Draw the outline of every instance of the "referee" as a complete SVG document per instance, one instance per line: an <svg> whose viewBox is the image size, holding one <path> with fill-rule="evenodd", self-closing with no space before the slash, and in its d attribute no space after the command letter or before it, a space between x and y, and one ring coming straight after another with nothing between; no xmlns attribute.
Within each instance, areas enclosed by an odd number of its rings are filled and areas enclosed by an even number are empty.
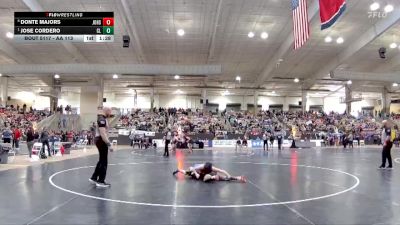
<svg viewBox="0 0 400 225"><path fill-rule="evenodd" d="M108 150L113 151L112 147L107 134L108 129L108 125L107 118L111 117L111 112L112 112L111 108L105 107L98 113L97 119L97 124L94 141L97 148L99 152L99 160L92 176L89 180L89 182L96 185L96 187L103 188L107 188L111 186L110 184L105 182L106 175L108 162Z"/></svg>
<svg viewBox="0 0 400 225"><path fill-rule="evenodd" d="M384 120L385 121L382 121L383 126L382 130L381 139L383 145L382 154L382 163L379 169L392 169L392 164L391 149L393 145L392 130L390 126L388 125L388 121ZM388 167L385 168L386 160L386 158L389 164Z"/></svg>

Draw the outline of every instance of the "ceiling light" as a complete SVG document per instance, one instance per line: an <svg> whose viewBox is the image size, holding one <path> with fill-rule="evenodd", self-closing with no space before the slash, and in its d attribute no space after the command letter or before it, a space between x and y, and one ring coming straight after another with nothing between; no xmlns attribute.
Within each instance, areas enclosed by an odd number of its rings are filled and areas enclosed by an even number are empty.
<svg viewBox="0 0 400 225"><path fill-rule="evenodd" d="M390 45L390 49L391 48L393 49L397 47L397 44L395 43L391 43Z"/></svg>
<svg viewBox="0 0 400 225"><path fill-rule="evenodd" d="M113 77L113 79L118 79L118 75L116 74L114 74Z"/></svg>
<svg viewBox="0 0 400 225"><path fill-rule="evenodd" d="M241 81L241 77L240 76L236 76L236 81Z"/></svg>
<svg viewBox="0 0 400 225"><path fill-rule="evenodd" d="M268 34L267 32L262 32L261 35L262 40L263 39L267 39L269 35Z"/></svg>
<svg viewBox="0 0 400 225"><path fill-rule="evenodd" d="M2 74L0 72L0 77L2 77Z"/></svg>
<svg viewBox="0 0 400 225"><path fill-rule="evenodd" d="M325 42L328 43L332 42L332 38L329 36L328 35L325 39Z"/></svg>
<svg viewBox="0 0 400 225"><path fill-rule="evenodd" d="M393 83L392 87L393 86L394 87L398 87L398 83Z"/></svg>
<svg viewBox="0 0 400 225"><path fill-rule="evenodd" d="M276 94L276 92L274 91L272 91L272 94Z"/></svg>
<svg viewBox="0 0 400 225"><path fill-rule="evenodd" d="M180 79L180 76L179 75L175 75L174 78L176 80Z"/></svg>
<svg viewBox="0 0 400 225"><path fill-rule="evenodd" d="M223 96L229 95L231 93L227 90L224 91L220 94Z"/></svg>
<svg viewBox="0 0 400 225"><path fill-rule="evenodd" d="M7 32L6 35L6 37L11 39L12 38L14 37L14 34L10 32Z"/></svg>
<svg viewBox="0 0 400 225"><path fill-rule="evenodd" d="M179 89L178 89L173 93L178 94L183 94L183 92Z"/></svg>
<svg viewBox="0 0 400 225"><path fill-rule="evenodd" d="M336 44L341 44L345 41L344 40L342 37L338 37L340 38L337 38L336 42L338 43Z"/></svg>
<svg viewBox="0 0 400 225"><path fill-rule="evenodd" d="M177 32L177 33L179 36L183 36L185 33L186 32L182 29L178 29Z"/></svg>
<svg viewBox="0 0 400 225"><path fill-rule="evenodd" d="M252 38L256 35L252 32L249 32L248 35L249 38Z"/></svg>
<svg viewBox="0 0 400 225"><path fill-rule="evenodd" d="M350 81L349 79L347 82L348 85L351 85L352 83L351 79Z"/></svg>
<svg viewBox="0 0 400 225"><path fill-rule="evenodd" d="M294 80L295 83L298 83L299 81L298 77L297 79L296 77Z"/></svg>
<svg viewBox="0 0 400 225"><path fill-rule="evenodd" d="M380 7L379 3L377 2L375 2L370 5L370 9L371 11L375 11L379 9Z"/></svg>
<svg viewBox="0 0 400 225"><path fill-rule="evenodd" d="M394 9L393 5L391 5L389 4L385 6L384 11L387 13L389 13L393 11Z"/></svg>
<svg viewBox="0 0 400 225"><path fill-rule="evenodd" d="M55 79L59 79L60 77L60 75L59 74L55 74L54 77Z"/></svg>

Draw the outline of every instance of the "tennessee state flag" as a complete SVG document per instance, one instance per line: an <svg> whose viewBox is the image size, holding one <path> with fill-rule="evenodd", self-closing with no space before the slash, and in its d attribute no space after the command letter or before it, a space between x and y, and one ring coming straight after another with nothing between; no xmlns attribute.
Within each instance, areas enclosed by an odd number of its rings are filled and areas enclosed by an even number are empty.
<svg viewBox="0 0 400 225"><path fill-rule="evenodd" d="M323 30L332 26L344 12L346 8L346 0L319 0L320 10L321 26L321 30Z"/></svg>

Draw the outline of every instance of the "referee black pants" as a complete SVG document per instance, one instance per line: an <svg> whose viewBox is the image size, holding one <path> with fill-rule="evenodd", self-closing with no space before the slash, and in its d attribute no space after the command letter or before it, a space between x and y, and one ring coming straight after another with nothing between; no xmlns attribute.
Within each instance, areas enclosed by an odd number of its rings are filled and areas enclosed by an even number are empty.
<svg viewBox="0 0 400 225"><path fill-rule="evenodd" d="M385 167L386 163L386 158L388 162L389 163L389 167L392 167L392 160L391 153L391 149L393 145L393 143L392 142L389 142L383 147L382 152L382 162L381 167Z"/></svg>
<svg viewBox="0 0 400 225"><path fill-rule="evenodd" d="M108 148L107 144L103 141L101 137L96 137L95 140L95 144L99 152L99 160L96 167L91 179L96 181L102 183L105 181L107 169L108 161Z"/></svg>
<svg viewBox="0 0 400 225"><path fill-rule="evenodd" d="M170 144L170 140L165 140L165 149L164 156L169 156L169 152L168 145Z"/></svg>

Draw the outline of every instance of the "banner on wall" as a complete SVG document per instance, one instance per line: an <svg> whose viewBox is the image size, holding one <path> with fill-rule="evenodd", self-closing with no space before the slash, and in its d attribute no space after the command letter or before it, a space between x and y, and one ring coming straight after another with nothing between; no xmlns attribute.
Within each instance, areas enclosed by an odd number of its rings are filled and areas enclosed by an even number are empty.
<svg viewBox="0 0 400 225"><path fill-rule="evenodd" d="M126 129L118 129L119 136L120 135L129 136L130 134L130 130Z"/></svg>
<svg viewBox="0 0 400 225"><path fill-rule="evenodd" d="M263 140L262 140L256 139L258 140L251 140L251 148L263 148ZM289 147L291 146L291 142L292 141L284 139L286 140L283 140L282 146L285 147ZM276 148L278 147L278 145L277 141L275 141L273 147ZM271 145L267 146L270 147L270 146Z"/></svg>
<svg viewBox="0 0 400 225"><path fill-rule="evenodd" d="M213 145L212 140L197 140L204 143L204 147L213 147Z"/></svg>
<svg viewBox="0 0 400 225"><path fill-rule="evenodd" d="M149 137L153 137L155 136L155 132L144 131L138 130L121 129L118 129L117 132L119 135L129 136L131 133L131 132L136 135L144 135Z"/></svg>
<svg viewBox="0 0 400 225"><path fill-rule="evenodd" d="M236 143L236 140L212 140L212 147L235 147Z"/></svg>
<svg viewBox="0 0 400 225"><path fill-rule="evenodd" d="M157 147L164 147L165 145L165 143L163 139L155 139L154 138L153 143L156 143Z"/></svg>
<svg viewBox="0 0 400 225"><path fill-rule="evenodd" d="M117 129L112 129L108 131L108 136L111 138L118 138L119 132Z"/></svg>
<svg viewBox="0 0 400 225"><path fill-rule="evenodd" d="M259 140L260 139L256 140L251 140L251 147L254 148L262 148L263 146L263 140Z"/></svg>
<svg viewBox="0 0 400 225"><path fill-rule="evenodd" d="M155 132L144 131L138 130L132 130L133 134L138 135L142 135L154 137L155 136Z"/></svg>

